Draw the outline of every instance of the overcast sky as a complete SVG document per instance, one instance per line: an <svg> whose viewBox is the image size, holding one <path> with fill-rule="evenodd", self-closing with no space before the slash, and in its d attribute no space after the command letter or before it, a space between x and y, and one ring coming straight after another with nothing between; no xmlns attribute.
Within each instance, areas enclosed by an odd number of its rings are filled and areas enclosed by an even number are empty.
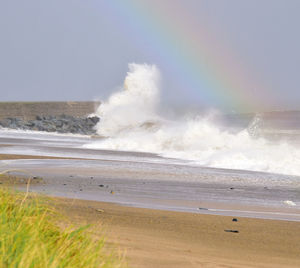
<svg viewBox="0 0 300 268"><path fill-rule="evenodd" d="M164 91L164 97L174 102L200 104L204 101L193 89L183 88L167 70L168 65L152 57L154 52L139 40L144 36L115 22L115 17L121 14L107 7L104 1L124 2L120 0L53 0L49 1L37 0L0 0L0 83L1 101L89 100L106 97L122 84L127 71L127 66L129 62L144 63L156 63L162 72ZM215 33L221 33L217 37L221 44L224 42L234 53L236 58L246 67L249 79L254 78L268 88L265 98L272 97L274 108L299 109L300 99L300 55L299 51L300 45L300 0L204 0L175 0L184 4L187 11L199 27L203 27L203 15L210 22ZM172 8L173 0L164 0ZM139 18L134 23L139 24ZM130 38L134 33L136 38Z"/></svg>

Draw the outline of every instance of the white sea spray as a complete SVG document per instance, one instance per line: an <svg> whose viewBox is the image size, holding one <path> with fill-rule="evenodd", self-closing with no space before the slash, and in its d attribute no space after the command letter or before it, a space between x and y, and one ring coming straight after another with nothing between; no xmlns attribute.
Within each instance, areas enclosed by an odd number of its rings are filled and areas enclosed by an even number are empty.
<svg viewBox="0 0 300 268"><path fill-rule="evenodd" d="M233 133L220 127L208 116L187 117L175 120L168 119L159 114L160 96L160 74L157 66L142 64L130 64L128 73L122 90L111 95L109 99L101 104L96 113L102 119L97 126L97 133L107 138L86 144L85 148L151 152L160 154L164 156L191 160L200 165L211 167L271 172L276 173L294 175L300 175L300 149L287 143L273 143L255 135L246 129Z"/></svg>

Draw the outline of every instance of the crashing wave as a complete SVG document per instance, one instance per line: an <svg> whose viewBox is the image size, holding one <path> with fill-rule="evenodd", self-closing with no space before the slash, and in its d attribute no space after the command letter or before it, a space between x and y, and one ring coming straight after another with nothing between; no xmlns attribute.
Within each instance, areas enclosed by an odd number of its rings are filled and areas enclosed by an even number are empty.
<svg viewBox="0 0 300 268"><path fill-rule="evenodd" d="M187 117L173 120L164 117L159 114L160 94L160 73L156 66L143 64L130 64L123 89L111 95L109 99L101 104L96 113L101 119L97 127L97 133L108 138L85 145L90 148L131 151L140 151L157 153L164 156L191 160L200 165L211 167L262 171L295 175L300 175L300 150L286 143L272 144L260 136L263 125L262 115L257 114L247 129L233 133L222 128L212 121L210 116Z"/></svg>
<svg viewBox="0 0 300 268"><path fill-rule="evenodd" d="M257 113L250 123L249 124L247 128L247 130L249 134L252 138L257 138L261 137L263 126L263 118L262 114Z"/></svg>

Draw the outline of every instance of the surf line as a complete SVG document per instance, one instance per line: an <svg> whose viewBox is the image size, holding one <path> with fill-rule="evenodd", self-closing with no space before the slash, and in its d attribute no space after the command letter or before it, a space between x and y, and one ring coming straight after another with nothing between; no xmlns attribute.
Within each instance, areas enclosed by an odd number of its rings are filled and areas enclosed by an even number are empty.
<svg viewBox="0 0 300 268"><path fill-rule="evenodd" d="M300 213L291 213L277 212L263 211L239 210L235 210L217 209L211 209L207 208L206 210L208 211L215 212L231 212L248 213L265 214L274 215L291 216L293 216L300 217Z"/></svg>

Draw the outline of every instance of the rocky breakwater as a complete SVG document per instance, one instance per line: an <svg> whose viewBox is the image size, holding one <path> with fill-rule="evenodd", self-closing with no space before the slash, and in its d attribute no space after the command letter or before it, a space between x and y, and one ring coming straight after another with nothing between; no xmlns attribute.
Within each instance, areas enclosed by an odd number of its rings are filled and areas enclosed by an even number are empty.
<svg viewBox="0 0 300 268"><path fill-rule="evenodd" d="M68 115L63 115L56 116L38 116L33 120L26 120L18 118L7 118L0 121L0 127L11 129L31 130L38 131L52 132L63 133L67 133L87 135L92 135L96 134L95 126L100 120L97 116L91 117L75 117Z"/></svg>

